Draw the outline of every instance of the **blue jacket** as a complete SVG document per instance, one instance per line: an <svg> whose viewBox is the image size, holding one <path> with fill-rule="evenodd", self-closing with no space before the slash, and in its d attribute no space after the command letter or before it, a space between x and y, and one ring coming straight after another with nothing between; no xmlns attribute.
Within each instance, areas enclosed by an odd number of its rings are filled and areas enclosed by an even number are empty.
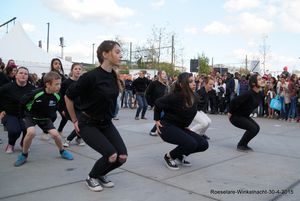
<svg viewBox="0 0 300 201"><path fill-rule="evenodd" d="M235 83L234 78L230 79L230 81L228 83L228 92L230 95L233 91L234 93ZM239 92L239 89L236 91ZM240 79L239 82L240 84Z"/></svg>

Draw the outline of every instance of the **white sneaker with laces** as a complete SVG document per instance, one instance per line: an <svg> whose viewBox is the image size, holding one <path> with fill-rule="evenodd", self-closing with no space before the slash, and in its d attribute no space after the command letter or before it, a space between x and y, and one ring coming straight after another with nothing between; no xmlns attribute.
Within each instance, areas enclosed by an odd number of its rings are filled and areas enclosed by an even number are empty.
<svg viewBox="0 0 300 201"><path fill-rule="evenodd" d="M85 144L82 140L81 138L76 138L75 142L76 141L78 145L79 146L85 146Z"/></svg>
<svg viewBox="0 0 300 201"><path fill-rule="evenodd" d="M257 114L256 112L253 116L253 118L257 118Z"/></svg>
<svg viewBox="0 0 300 201"><path fill-rule="evenodd" d="M70 141L69 140L65 140L63 144L63 148L64 147L68 148L70 145Z"/></svg>
<svg viewBox="0 0 300 201"><path fill-rule="evenodd" d="M41 136L41 139L47 141L50 139L47 135L47 134L43 132Z"/></svg>

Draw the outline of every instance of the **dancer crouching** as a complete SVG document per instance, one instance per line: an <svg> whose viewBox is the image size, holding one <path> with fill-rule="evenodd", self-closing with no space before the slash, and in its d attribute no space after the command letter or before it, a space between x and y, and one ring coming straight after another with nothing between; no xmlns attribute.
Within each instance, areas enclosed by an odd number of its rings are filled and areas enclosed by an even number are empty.
<svg viewBox="0 0 300 201"><path fill-rule="evenodd" d="M204 80L204 87L202 87L196 92L199 96L198 112L197 113L194 119L195 122L197 123L191 130L197 133L199 132L201 136L208 140L209 139L210 139L206 134L206 130L207 130L211 123L211 120L203 111L206 107L208 100L208 92L212 90L214 83L214 81L212 77L205 77Z"/></svg>
<svg viewBox="0 0 300 201"><path fill-rule="evenodd" d="M262 76L258 75L252 75L249 80L249 84L250 90L249 90L241 95L236 97L232 99L230 103L228 117L231 123L238 128L245 129L246 131L237 146L237 150L244 152L252 151L254 150L247 145L258 133L260 129L259 125L249 116L252 111L262 102L263 96L259 89L263 86Z"/></svg>
<svg viewBox="0 0 300 201"><path fill-rule="evenodd" d="M179 169L174 160L177 160L181 165L186 166L192 166L186 159L186 155L187 156L193 153L205 151L208 147L208 143L206 139L192 131L187 128L193 120L197 112L198 99L195 94L196 84L193 75L190 73L183 73L178 76L178 80L177 80L172 88L170 95L157 99L155 103L154 118L156 122L157 127L157 131L160 136L164 141L178 146L169 153L165 154L164 159L168 169L175 170ZM164 111L164 115L161 117L161 112Z"/></svg>

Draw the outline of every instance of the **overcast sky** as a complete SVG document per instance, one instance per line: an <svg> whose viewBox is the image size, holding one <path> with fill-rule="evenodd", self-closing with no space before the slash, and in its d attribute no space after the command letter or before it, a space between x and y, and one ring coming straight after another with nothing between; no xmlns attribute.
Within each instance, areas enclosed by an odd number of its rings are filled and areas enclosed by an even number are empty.
<svg viewBox="0 0 300 201"><path fill-rule="evenodd" d="M118 35L123 37L128 42L133 42L133 51L138 46L144 45L154 25L159 28L165 27L168 32L175 31L178 35L177 41L184 49L185 66L189 68L189 60L204 52L210 58L215 58L213 63L234 64L238 65L244 61L247 54L249 59L260 58L259 47L262 43L262 37L264 33L268 36L266 42L270 47L272 58L266 65L271 70L282 70L284 66L288 66L289 71L296 69L300 70L300 53L299 49L300 43L300 0L294 0L229 0L225 1L217 0L212 1L206 0L145 0L141 1L125 0L14 0L7 1L0 0L1 4L0 19L1 24L15 17L20 21L30 38L37 44L40 39L43 43L43 49L46 50L47 32L47 23L50 22L50 52L56 55L60 55L59 38L64 37L66 41L66 46L64 50L64 56L71 56L74 61L92 62L92 44L95 43L95 49L104 39L112 39ZM0 39L6 34L7 27L0 27ZM14 25L9 24L8 31Z"/></svg>

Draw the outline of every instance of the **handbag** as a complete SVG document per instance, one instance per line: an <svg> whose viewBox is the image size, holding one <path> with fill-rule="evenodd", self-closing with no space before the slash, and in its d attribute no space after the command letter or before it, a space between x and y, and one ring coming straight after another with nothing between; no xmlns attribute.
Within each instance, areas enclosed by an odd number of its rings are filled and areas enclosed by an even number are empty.
<svg viewBox="0 0 300 201"><path fill-rule="evenodd" d="M280 112L281 108L281 102L277 99L278 97L278 93L276 97L276 98L271 100L270 107L271 108L277 110L279 110Z"/></svg>

